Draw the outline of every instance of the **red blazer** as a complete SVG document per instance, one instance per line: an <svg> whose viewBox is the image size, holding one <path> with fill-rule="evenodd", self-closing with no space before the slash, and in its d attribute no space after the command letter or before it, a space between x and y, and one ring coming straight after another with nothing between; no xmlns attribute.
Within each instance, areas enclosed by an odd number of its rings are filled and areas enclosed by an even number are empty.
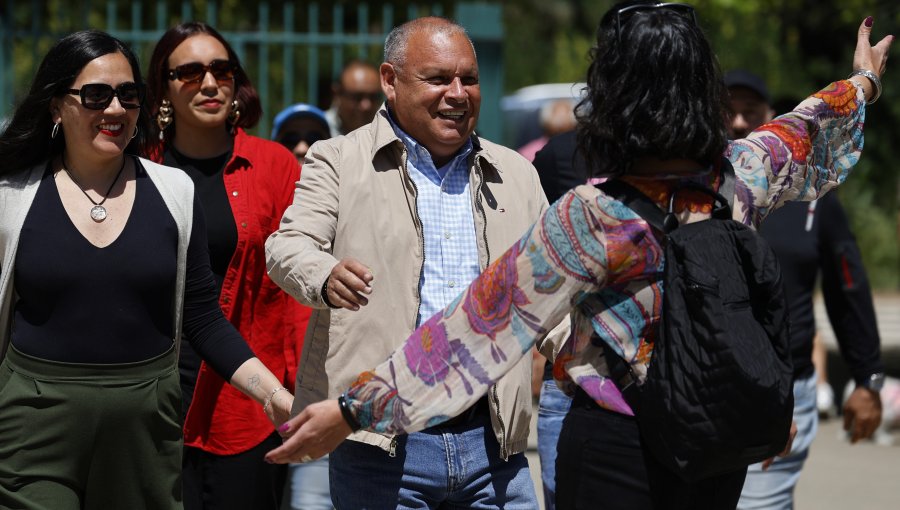
<svg viewBox="0 0 900 510"><path fill-rule="evenodd" d="M292 393L306 327L311 311L281 290L267 277L264 244L268 236L278 228L284 210L292 203L295 185L300 175L300 166L294 156L280 144L249 135L239 129L235 137L233 153L225 168L224 182L238 231L237 247L225 275L219 302L226 317L240 332L256 355ZM184 425L184 444L220 455L229 455L244 452L259 444L275 430L259 404L231 387L203 361L200 368L192 401Z"/></svg>

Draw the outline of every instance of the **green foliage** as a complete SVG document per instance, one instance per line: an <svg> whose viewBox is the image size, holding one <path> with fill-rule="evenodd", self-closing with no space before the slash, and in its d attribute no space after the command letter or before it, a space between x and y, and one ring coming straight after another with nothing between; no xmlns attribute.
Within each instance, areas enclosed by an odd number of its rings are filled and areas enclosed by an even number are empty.
<svg viewBox="0 0 900 510"><path fill-rule="evenodd" d="M875 16L873 43L890 33L900 35L900 3L880 0L697 0L692 2L717 54L722 69L745 68L765 77L774 99L789 98L795 102L832 81L844 78L850 73L858 26L866 15ZM879 102L867 110L864 155L840 194L852 220L872 282L878 289L897 288L900 283L900 253L897 221L900 202L900 165L894 151L900 144L900 131L893 128L900 123L900 87L895 70L889 69L884 82L885 91ZM535 83L583 81L587 67L587 51L594 42L596 27L603 14L615 2L583 0L521 0L505 7L507 37L505 51L507 92ZM896 44L893 53L900 51Z"/></svg>

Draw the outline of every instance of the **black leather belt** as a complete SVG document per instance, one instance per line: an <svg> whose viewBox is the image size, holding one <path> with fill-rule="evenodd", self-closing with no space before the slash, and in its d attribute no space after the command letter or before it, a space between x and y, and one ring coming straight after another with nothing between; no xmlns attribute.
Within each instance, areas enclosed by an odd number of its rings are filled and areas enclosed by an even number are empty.
<svg viewBox="0 0 900 510"><path fill-rule="evenodd" d="M479 416L485 416L489 415L489 410L488 397L485 395L470 407L458 415L448 420L429 428L443 428L454 427L466 424L472 421Z"/></svg>

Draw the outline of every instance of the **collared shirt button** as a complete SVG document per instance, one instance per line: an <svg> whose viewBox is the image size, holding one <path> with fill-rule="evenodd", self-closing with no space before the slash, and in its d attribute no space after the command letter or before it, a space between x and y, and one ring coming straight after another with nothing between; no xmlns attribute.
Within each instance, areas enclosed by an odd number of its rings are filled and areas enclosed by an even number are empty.
<svg viewBox="0 0 900 510"><path fill-rule="evenodd" d="M444 235L445 239L449 239L451 238L451 234L448 230Z"/></svg>
<svg viewBox="0 0 900 510"><path fill-rule="evenodd" d="M448 282L448 286L451 288L454 288L456 284L455 280L451 280Z"/></svg>
<svg viewBox="0 0 900 510"><path fill-rule="evenodd" d="M239 193L237 190L234 190L232 193L233 196L237 197Z"/></svg>

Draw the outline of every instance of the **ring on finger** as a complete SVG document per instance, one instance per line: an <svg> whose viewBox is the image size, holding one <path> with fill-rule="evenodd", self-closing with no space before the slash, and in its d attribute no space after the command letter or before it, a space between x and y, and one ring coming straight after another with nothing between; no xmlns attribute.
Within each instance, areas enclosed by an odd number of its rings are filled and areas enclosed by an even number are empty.
<svg viewBox="0 0 900 510"><path fill-rule="evenodd" d="M310 455L306 454L307 455L303 455L300 460L300 463L307 463L312 461L313 460L314 460Z"/></svg>

